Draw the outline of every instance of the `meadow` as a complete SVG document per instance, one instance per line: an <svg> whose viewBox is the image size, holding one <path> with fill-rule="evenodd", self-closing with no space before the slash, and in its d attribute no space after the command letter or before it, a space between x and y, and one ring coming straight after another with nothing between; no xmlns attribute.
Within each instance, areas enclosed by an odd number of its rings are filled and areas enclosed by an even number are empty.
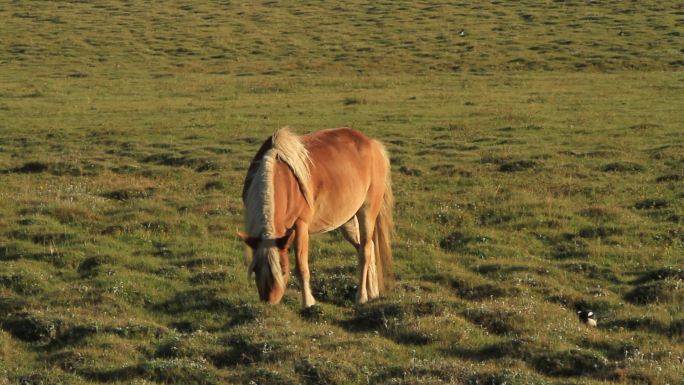
<svg viewBox="0 0 684 385"><path fill-rule="evenodd" d="M684 384L684 7L677 2L494 1L482 2L186 1L153 2L104 0L93 2L33 1L0 2L0 341L0 384L498 384ZM353 127L385 142L391 156L395 198L394 285L384 298L356 308L356 254L337 232L312 237L310 264L317 306L303 311L296 278L277 307L260 303L253 280L248 280L245 250L235 231L242 229L241 185L251 158L268 135L284 125L301 134L327 127ZM595 329L578 322L577 310L593 310L599 319Z"/></svg>

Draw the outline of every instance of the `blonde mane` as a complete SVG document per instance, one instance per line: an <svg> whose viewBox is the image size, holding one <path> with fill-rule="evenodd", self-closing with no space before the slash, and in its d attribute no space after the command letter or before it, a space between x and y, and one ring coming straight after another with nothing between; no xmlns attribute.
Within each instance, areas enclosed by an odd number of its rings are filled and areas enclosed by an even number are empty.
<svg viewBox="0 0 684 385"><path fill-rule="evenodd" d="M274 204L273 183L273 168L274 158L272 155L272 150L269 150L259 162L259 166L255 171L245 197L245 202L246 213L245 220L247 233L251 236L258 237L262 235L267 238L273 238L275 230L273 223Z"/></svg>
<svg viewBox="0 0 684 385"><path fill-rule="evenodd" d="M279 129L272 137L273 147L275 149L277 158L289 166L296 178L306 201L312 205L312 198L309 186L310 174L310 170L309 166L310 162L309 154L299 137L292 133L288 127Z"/></svg>

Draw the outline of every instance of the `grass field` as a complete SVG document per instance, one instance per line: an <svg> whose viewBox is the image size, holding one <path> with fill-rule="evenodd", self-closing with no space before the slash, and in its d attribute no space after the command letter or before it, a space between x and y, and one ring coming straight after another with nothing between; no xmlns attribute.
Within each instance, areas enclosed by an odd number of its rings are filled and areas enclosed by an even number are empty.
<svg viewBox="0 0 684 385"><path fill-rule="evenodd" d="M153 2L90 2L35 1L0 3L0 376L0 384L551 384L684 384L684 7L676 2L374 2ZM391 155L396 204L395 285L386 298L355 308L356 254L338 233L313 237L311 249L312 284L319 306L302 312L296 279L279 306L260 304L236 230L242 229L241 183L251 158L267 135L286 124L301 134L325 127L353 126L385 142ZM591 309L599 316L597 329L578 323L576 310Z"/></svg>

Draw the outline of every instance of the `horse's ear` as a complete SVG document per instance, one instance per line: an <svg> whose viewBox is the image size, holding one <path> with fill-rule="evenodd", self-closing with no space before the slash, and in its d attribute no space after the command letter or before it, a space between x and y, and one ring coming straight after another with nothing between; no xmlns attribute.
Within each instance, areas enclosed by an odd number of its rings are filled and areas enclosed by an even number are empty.
<svg viewBox="0 0 684 385"><path fill-rule="evenodd" d="M251 248L255 250L258 245L259 241L259 238L249 237L246 233L242 232L237 232L238 236Z"/></svg>
<svg viewBox="0 0 684 385"><path fill-rule="evenodd" d="M292 242L293 242L295 233L293 229L289 229L284 236L276 239L276 244L278 248L282 250L287 249L291 246Z"/></svg>

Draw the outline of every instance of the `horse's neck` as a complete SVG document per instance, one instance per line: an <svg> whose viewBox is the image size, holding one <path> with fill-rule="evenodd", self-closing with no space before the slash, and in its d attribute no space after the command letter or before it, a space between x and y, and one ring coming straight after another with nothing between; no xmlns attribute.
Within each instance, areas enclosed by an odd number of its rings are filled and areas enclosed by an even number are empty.
<svg viewBox="0 0 684 385"><path fill-rule="evenodd" d="M273 217L273 224L277 235L283 234L288 229L293 227L295 222L304 215L309 207L296 178L289 167L281 161L275 161L274 168L273 190L274 195L273 200L274 204Z"/></svg>

